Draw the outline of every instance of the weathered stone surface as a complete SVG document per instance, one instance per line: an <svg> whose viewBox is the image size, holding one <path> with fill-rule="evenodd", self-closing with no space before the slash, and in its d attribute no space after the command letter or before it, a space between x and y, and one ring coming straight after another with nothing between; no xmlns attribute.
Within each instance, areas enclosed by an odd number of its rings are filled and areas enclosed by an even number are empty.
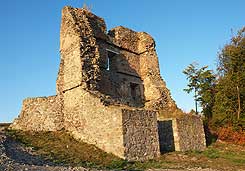
<svg viewBox="0 0 245 171"><path fill-rule="evenodd" d="M174 128L173 128L179 142L176 142L176 146L175 150L178 151L182 151L195 150L202 151L206 148L205 135L202 120L199 116L191 115L182 115L184 116L175 119Z"/></svg>
<svg viewBox="0 0 245 171"><path fill-rule="evenodd" d="M205 135L202 120L199 116L183 114L183 115L179 116L175 118L171 118L165 119L158 121L159 125L159 129L158 131L159 135L161 152L171 151L175 150L176 151L184 151L193 150L202 151L206 148Z"/></svg>
<svg viewBox="0 0 245 171"><path fill-rule="evenodd" d="M165 83L160 75L159 65L157 56L155 48L155 42L152 37L148 34L144 32L136 32L125 27L119 26L109 31L108 35L111 41L118 47L119 52L124 55L120 58L117 57L118 61L117 71L127 74L133 75L140 78L141 82L138 80L137 84L145 86L142 89L144 95L143 99L145 108L149 109L160 110L167 110L171 109L173 111L178 109L175 103L172 99L169 91L166 87Z"/></svg>
<svg viewBox="0 0 245 171"><path fill-rule="evenodd" d="M157 116L155 111L139 110L131 110L123 109L122 113L123 127L123 135L125 150L125 155L127 159L132 160L144 160L151 159L155 157L159 156L160 152L159 149L159 145L157 125Z"/></svg>
<svg viewBox="0 0 245 171"><path fill-rule="evenodd" d="M59 73L57 81L57 92L65 91L80 85L89 89L95 89L97 82L100 78L99 61L99 57L98 46L96 43L95 35L100 35L105 33L106 28L103 19L98 17L84 9L77 9L69 7L65 7L62 11L62 19L60 35L60 41L61 63Z"/></svg>
<svg viewBox="0 0 245 171"><path fill-rule="evenodd" d="M120 26L115 28L114 28L109 31L109 36L110 36L113 43L114 44L119 47L128 51L133 52L139 54L138 47L139 37L138 39L137 32L136 32L127 28Z"/></svg>
<svg viewBox="0 0 245 171"><path fill-rule="evenodd" d="M92 95L80 87L78 87L64 93L64 110L63 108L64 116L64 121L65 129L69 131L74 137L88 143L93 144L105 151L110 152L124 158L123 134L122 131L122 112L121 108L113 106L104 106L100 99Z"/></svg>
<svg viewBox="0 0 245 171"><path fill-rule="evenodd" d="M54 131L59 130L63 128L63 116L61 111L62 107L61 99L57 96L50 96L48 97L28 98L23 101L22 110L18 118L14 120L13 125L12 123L10 127L13 129L29 130L38 131Z"/></svg>
<svg viewBox="0 0 245 171"><path fill-rule="evenodd" d="M64 7L62 11L62 18L60 34L60 52L61 56L59 72L56 83L57 89L57 96L46 97L42 98L32 98L24 100L22 110L18 119L15 120L11 127L14 129L18 129L38 131L52 131L62 129L66 130L76 138L85 142L93 144L107 152L110 152L122 158L130 160L147 160L158 156L160 152L159 145L159 139L165 136L157 133L166 127L160 127L158 131L157 118L157 114L171 113L178 109L169 92L160 74L158 59L155 48L155 43L153 39L149 34L142 32L136 32L121 26L111 29L107 35L106 26L104 20L85 9L81 9L69 7ZM173 119L173 130L175 146L175 150L198 149L204 144L198 145L194 143L204 143L201 139L203 137L201 131L195 131L189 123L191 121L195 121L194 128L203 129L201 120L196 120L191 117L181 119ZM197 138L194 134L198 134L199 141L194 141L190 138ZM175 135L179 138L177 142ZM191 131L189 135L186 131Z"/></svg>

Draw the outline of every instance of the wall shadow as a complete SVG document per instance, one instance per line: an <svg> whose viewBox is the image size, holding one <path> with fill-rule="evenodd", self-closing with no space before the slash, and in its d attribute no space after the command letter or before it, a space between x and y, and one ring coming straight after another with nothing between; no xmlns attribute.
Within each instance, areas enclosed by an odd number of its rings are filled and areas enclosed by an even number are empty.
<svg viewBox="0 0 245 171"><path fill-rule="evenodd" d="M122 104L124 104L135 107L143 107L145 102L144 91L144 86L143 81L140 75L140 65L139 61L140 55L112 45L107 43L103 40L97 40L97 42L100 47L99 51L100 53L100 66L101 78L98 84L98 89L101 93L109 96L113 99L116 100Z"/></svg>

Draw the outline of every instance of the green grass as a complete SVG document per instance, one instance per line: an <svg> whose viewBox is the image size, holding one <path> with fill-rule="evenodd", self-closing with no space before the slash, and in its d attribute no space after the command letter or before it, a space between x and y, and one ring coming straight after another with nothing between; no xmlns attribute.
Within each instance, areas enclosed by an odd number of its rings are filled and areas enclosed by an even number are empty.
<svg viewBox="0 0 245 171"><path fill-rule="evenodd" d="M210 159L220 158L218 157L220 157L220 153L219 150L211 148L210 148L206 150L202 153L202 154Z"/></svg>
<svg viewBox="0 0 245 171"><path fill-rule="evenodd" d="M227 162L227 164L233 165L236 166L245 166L245 147L243 146L238 146L231 144L224 143L219 143L217 142L207 148L205 151L201 152L197 151L193 151L189 152L189 155L195 156L200 158L201 157L205 157L209 159L213 159L215 161L219 161L219 160Z"/></svg>
<svg viewBox="0 0 245 171"><path fill-rule="evenodd" d="M37 154L41 155L44 159L53 161L53 162L71 166L80 166L92 168L102 168L122 170L122 169L133 170L142 170L148 168L164 168L169 162L152 160L144 162L131 162L121 159L114 155L103 151L95 146L75 140L74 138L64 131L52 132L27 132L11 130L7 130L7 135L22 143L25 146L33 147Z"/></svg>
<svg viewBox="0 0 245 171"><path fill-rule="evenodd" d="M210 146L204 151L173 152L162 155L158 158L143 162L131 162L123 160L112 154L107 153L96 147L76 140L74 138L64 131L52 132L28 132L8 130L7 134L24 145L33 147L33 149L45 159L51 160L56 163L60 163L71 166L80 166L92 168L102 168L118 170L143 170L151 168L173 168L180 169L190 167L212 168L216 169L227 170L228 166L231 170L245 169L245 149L241 146L229 145L231 144L217 142Z"/></svg>
<svg viewBox="0 0 245 171"><path fill-rule="evenodd" d="M76 140L71 136L64 131L52 132L38 132L30 133L32 132L12 131L8 131L7 134L16 140L22 143L26 146L30 146L34 148L38 154L42 155L46 159L51 160L56 163L61 163L74 166L95 167L101 167L112 168L110 167L116 168L116 166L121 167L125 165L123 160L117 157L112 154L107 153L92 145L87 144Z"/></svg>

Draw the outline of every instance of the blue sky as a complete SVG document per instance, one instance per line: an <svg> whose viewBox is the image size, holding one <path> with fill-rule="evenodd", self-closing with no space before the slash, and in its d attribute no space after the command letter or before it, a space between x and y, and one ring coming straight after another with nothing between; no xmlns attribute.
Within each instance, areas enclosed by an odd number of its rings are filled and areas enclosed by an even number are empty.
<svg viewBox="0 0 245 171"><path fill-rule="evenodd" d="M179 107L186 111L194 108L194 104L192 96L187 94L183 91L187 83L185 76L182 72L185 67L194 61L202 65L209 65L211 69L216 69L217 53L225 44L229 42L230 38L239 29L245 25L245 15L244 13L245 1L243 0L168 0L85 0L86 4L92 7L92 12L106 20L108 30L114 27L121 25L137 31L144 31L152 35L156 42L156 47L159 59L161 74L171 92L173 98ZM85 1L81 0L2 0L0 8L0 33L1 37L0 46L1 53L0 72L0 122L9 122L18 116L21 109L22 101L25 97L47 96L55 94L55 83L57 75L59 63L59 31L61 16L61 9L66 5L77 7L82 7Z"/></svg>

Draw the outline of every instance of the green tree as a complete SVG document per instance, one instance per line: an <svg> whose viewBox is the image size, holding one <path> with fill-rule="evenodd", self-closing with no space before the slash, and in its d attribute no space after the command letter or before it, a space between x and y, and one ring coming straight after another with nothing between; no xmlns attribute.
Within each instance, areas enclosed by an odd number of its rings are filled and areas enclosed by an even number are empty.
<svg viewBox="0 0 245 171"><path fill-rule="evenodd" d="M239 31L237 35L231 38L231 42L224 47L219 54L218 59L218 72L219 76L218 83L216 89L217 92L215 98L215 102L213 110L214 120L216 124L223 125L228 123L231 124L245 120L245 27Z"/></svg>
<svg viewBox="0 0 245 171"><path fill-rule="evenodd" d="M198 113L197 108L198 102L202 108L202 112L208 120L212 117L212 109L214 102L214 96L215 90L214 92L215 82L216 79L212 71L208 69L208 66L206 66L199 68L197 63L194 63L189 65L186 69L184 69L183 73L187 76L188 84L186 89L183 90L189 93L193 91L194 91L194 98L196 111L196 115Z"/></svg>

